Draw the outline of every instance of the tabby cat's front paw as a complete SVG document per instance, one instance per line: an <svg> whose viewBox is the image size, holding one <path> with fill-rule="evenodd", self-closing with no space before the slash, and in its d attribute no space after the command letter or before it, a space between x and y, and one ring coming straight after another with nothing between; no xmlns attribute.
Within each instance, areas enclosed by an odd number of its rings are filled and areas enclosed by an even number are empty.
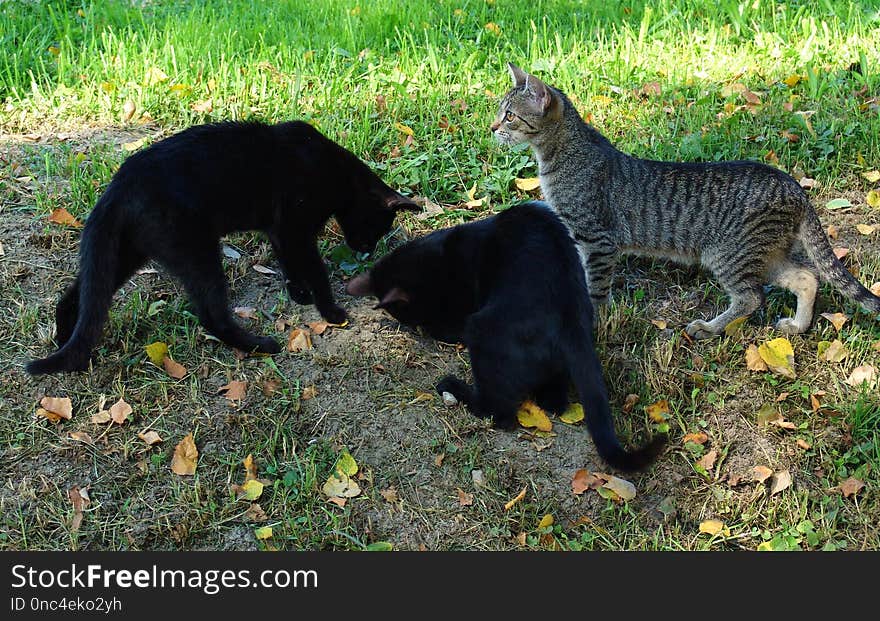
<svg viewBox="0 0 880 621"><path fill-rule="evenodd" d="M782 318L775 325L776 329L786 335L799 334L805 332L809 327L809 325L803 326L797 323L794 318Z"/></svg>
<svg viewBox="0 0 880 621"><path fill-rule="evenodd" d="M717 334L709 323L699 320L694 320L687 325L685 329L686 333L691 337L698 340L709 338L716 336Z"/></svg>

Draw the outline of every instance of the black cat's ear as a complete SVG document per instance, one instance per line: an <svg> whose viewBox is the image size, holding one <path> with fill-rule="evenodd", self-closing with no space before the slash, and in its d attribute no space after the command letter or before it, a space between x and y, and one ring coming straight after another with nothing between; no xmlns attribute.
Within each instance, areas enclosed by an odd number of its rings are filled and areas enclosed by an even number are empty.
<svg viewBox="0 0 880 621"><path fill-rule="evenodd" d="M380 301L374 308L379 309L385 308L392 303L408 303L410 299L409 295L399 287L395 286L384 295Z"/></svg>
<svg viewBox="0 0 880 621"><path fill-rule="evenodd" d="M408 211L420 212L423 208L412 200L400 194L394 193L394 195L389 195L386 199L385 203L387 208L393 211L407 210Z"/></svg>
<svg viewBox="0 0 880 621"><path fill-rule="evenodd" d="M528 76L524 71L517 66L512 63L508 62L507 65L515 87L521 86L525 83Z"/></svg>
<svg viewBox="0 0 880 621"><path fill-rule="evenodd" d="M369 273L363 273L352 278L346 285L346 290L348 294L357 297L362 297L372 293L372 283Z"/></svg>

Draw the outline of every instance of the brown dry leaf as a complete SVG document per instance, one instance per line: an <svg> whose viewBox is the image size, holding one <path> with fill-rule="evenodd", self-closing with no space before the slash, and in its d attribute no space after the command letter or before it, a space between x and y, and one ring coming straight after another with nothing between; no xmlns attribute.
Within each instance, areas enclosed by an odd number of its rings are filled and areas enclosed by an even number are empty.
<svg viewBox="0 0 880 621"><path fill-rule="evenodd" d="M94 441L88 433L80 431L74 431L69 433L69 435L72 439L89 444L94 444Z"/></svg>
<svg viewBox="0 0 880 621"><path fill-rule="evenodd" d="M194 102L191 106L191 110L200 113L205 114L213 112L213 101L210 97L209 99L199 102Z"/></svg>
<svg viewBox="0 0 880 621"><path fill-rule="evenodd" d="M39 403L41 407L37 409L37 414L46 418L53 423L57 423L62 419L70 420L72 417L72 403L70 398L65 397L61 398L44 396Z"/></svg>
<svg viewBox="0 0 880 621"><path fill-rule="evenodd" d="M245 319L257 320L259 317L254 307L234 307L233 312L238 316Z"/></svg>
<svg viewBox="0 0 880 621"><path fill-rule="evenodd" d="M829 238L833 240L837 239L839 233L837 228L836 226L832 224L833 225L829 225L826 232Z"/></svg>
<svg viewBox="0 0 880 621"><path fill-rule="evenodd" d="M748 370L761 372L767 370L767 365L761 357L757 347L752 343L747 349L745 355L746 364Z"/></svg>
<svg viewBox="0 0 880 621"><path fill-rule="evenodd" d="M392 486L387 489L378 491L386 502L391 503L397 503L399 499L396 488Z"/></svg>
<svg viewBox="0 0 880 621"><path fill-rule="evenodd" d="M757 482L762 483L766 480L773 475L773 471L769 467L759 465L752 468L752 472L753 476L753 480Z"/></svg>
<svg viewBox="0 0 880 621"><path fill-rule="evenodd" d="M845 347L839 339L835 339L824 351L819 357L822 360L834 363L841 362L849 355L849 351Z"/></svg>
<svg viewBox="0 0 880 621"><path fill-rule="evenodd" d="M151 446L158 443L162 441L162 439L156 431L150 430L149 431L139 432L138 437L148 445Z"/></svg>
<svg viewBox="0 0 880 621"><path fill-rule="evenodd" d="M783 470L774 474L771 480L770 490L770 494L774 495L782 491L790 486L792 482L791 475L789 470Z"/></svg>
<svg viewBox="0 0 880 621"><path fill-rule="evenodd" d="M91 422L95 424L102 424L110 422L111 420L110 412L107 410L101 410L97 413L92 415Z"/></svg>
<svg viewBox="0 0 880 621"><path fill-rule="evenodd" d="M696 433L689 433L685 435L682 439L682 443L693 442L701 445L708 441L708 435L702 432L698 432Z"/></svg>
<svg viewBox="0 0 880 621"><path fill-rule="evenodd" d="M341 497L337 497L328 497L327 501L336 505L340 507L340 508L344 508L347 503L347 498Z"/></svg>
<svg viewBox="0 0 880 621"><path fill-rule="evenodd" d="M459 506L469 506L473 504L473 494L465 492L459 488L457 488Z"/></svg>
<svg viewBox="0 0 880 621"><path fill-rule="evenodd" d="M589 471L585 469L579 469L574 474L571 482L572 490L575 495L579 495L589 489L595 489L602 486L603 481L594 475Z"/></svg>
<svg viewBox="0 0 880 621"><path fill-rule="evenodd" d="M838 260L841 260L850 253L849 248L843 247L836 247L832 249L834 254Z"/></svg>
<svg viewBox="0 0 880 621"><path fill-rule="evenodd" d="M783 392L779 394L775 400L777 402L782 402L786 400L790 394L789 392Z"/></svg>
<svg viewBox="0 0 880 621"><path fill-rule="evenodd" d="M270 378L264 380L261 384L261 389L265 397L271 397L280 389L281 385L281 381L275 378Z"/></svg>
<svg viewBox="0 0 880 621"><path fill-rule="evenodd" d="M122 425L133 411L131 406L121 398L114 404L110 407L109 412L112 421L117 424Z"/></svg>
<svg viewBox="0 0 880 621"><path fill-rule="evenodd" d="M812 446L804 440L800 438L799 437L796 441L796 445L800 448L804 450L809 450Z"/></svg>
<svg viewBox="0 0 880 621"><path fill-rule="evenodd" d="M245 470L245 482L257 479L257 475L256 466L253 459L252 454L248 454L242 463L243 463Z"/></svg>
<svg viewBox="0 0 880 621"><path fill-rule="evenodd" d="M715 462L717 458L717 451L713 449L701 457L696 463L703 468L706 472L710 472L714 466Z"/></svg>
<svg viewBox="0 0 880 621"><path fill-rule="evenodd" d="M661 330L665 330L667 327L668 323L666 320L658 319L660 320L654 319L656 320L650 320L650 324L651 323L656 327Z"/></svg>
<svg viewBox="0 0 880 621"><path fill-rule="evenodd" d="M288 351L295 352L299 352L312 349L312 344L310 336L311 332L307 329L292 329L288 337Z"/></svg>
<svg viewBox="0 0 880 621"><path fill-rule="evenodd" d="M247 386L247 381L234 380L218 389L218 393L224 393L223 395L230 401L240 401L245 397Z"/></svg>
<svg viewBox="0 0 880 621"><path fill-rule="evenodd" d="M600 488L613 491L619 498L626 501L630 500L636 496L636 488L632 483L624 479L615 476L602 473L597 473L598 477L605 479L605 483Z"/></svg>
<svg viewBox="0 0 880 621"><path fill-rule="evenodd" d="M872 294L876 296L880 297L880 282L874 282L869 289Z"/></svg>
<svg viewBox="0 0 880 621"><path fill-rule="evenodd" d="M858 493L865 485L863 481L853 477L850 477L839 483L838 488L845 497L849 497Z"/></svg>
<svg viewBox="0 0 880 621"><path fill-rule="evenodd" d="M659 82L654 81L645 84L639 89L639 93L640 93L646 96L657 96L661 95L662 90L661 86Z"/></svg>
<svg viewBox="0 0 880 621"><path fill-rule="evenodd" d="M193 439L192 432L186 436L176 445L172 459L171 466L172 471L177 474L182 476L189 475L194 475L196 468L198 456L198 451Z"/></svg>
<svg viewBox="0 0 880 621"><path fill-rule="evenodd" d="M316 389L315 385L309 385L302 390L301 397L302 400L309 400L315 397L317 393L317 389Z"/></svg>
<svg viewBox="0 0 880 621"><path fill-rule="evenodd" d="M519 494L509 501L503 506L505 511L509 510L518 503L523 500L526 494L527 488L528 487L524 487Z"/></svg>
<svg viewBox="0 0 880 621"><path fill-rule="evenodd" d="M877 380L876 373L876 369L870 365L863 365L855 368L844 382L847 384L854 387L858 387L863 383L867 381L869 388L873 388L876 384Z"/></svg>
<svg viewBox="0 0 880 621"><path fill-rule="evenodd" d="M77 219L64 208L54 209L48 218L49 222L62 225L67 225L78 228L84 226Z"/></svg>
<svg viewBox="0 0 880 621"><path fill-rule="evenodd" d="M831 314L832 313L822 313L821 316L831 322L835 329L839 332L844 324L849 320L849 316L839 312Z"/></svg>
<svg viewBox="0 0 880 621"><path fill-rule="evenodd" d="M258 503L252 503L243 515L245 520L251 522L263 522L268 520L268 516Z"/></svg>
<svg viewBox="0 0 880 621"><path fill-rule="evenodd" d="M187 370L184 366L167 356L163 357L163 367L169 376L176 379L182 379L187 374Z"/></svg>
<svg viewBox="0 0 880 621"><path fill-rule="evenodd" d="M639 399L639 395L630 393L626 396L622 409L623 413L628 413L632 411L633 407L638 403Z"/></svg>
<svg viewBox="0 0 880 621"><path fill-rule="evenodd" d="M445 453L442 453L434 457L434 464L437 468L441 467L445 457Z"/></svg>
<svg viewBox="0 0 880 621"><path fill-rule="evenodd" d="M322 321L311 322L307 324L308 326L315 335L322 335L327 329L331 324L325 321L321 320Z"/></svg>
<svg viewBox="0 0 880 621"><path fill-rule="evenodd" d="M87 488L81 490L77 485L67 491L73 507L73 516L70 528L72 533L77 533L81 525L83 518L83 512L89 503Z"/></svg>
<svg viewBox="0 0 880 621"><path fill-rule="evenodd" d="M670 418L671 414L669 404L667 400L660 400L644 408L652 421L659 423L664 422Z"/></svg>

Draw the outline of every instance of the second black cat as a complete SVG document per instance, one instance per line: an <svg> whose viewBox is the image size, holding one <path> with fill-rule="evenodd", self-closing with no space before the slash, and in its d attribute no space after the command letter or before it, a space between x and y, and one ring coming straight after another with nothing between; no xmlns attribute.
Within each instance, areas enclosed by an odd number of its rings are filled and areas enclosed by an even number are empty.
<svg viewBox="0 0 880 621"><path fill-rule="evenodd" d="M346 288L352 296L375 295L379 300L378 306L406 325L422 326L430 335L441 340L464 343L469 350L475 385L471 386L454 376L443 377L436 390L451 393L478 417L491 417L497 427L510 427L515 424L517 410L525 399L532 398L544 409L558 414L568 406L568 385L574 384L599 456L619 470L635 470L647 467L663 447L664 436L658 436L640 450L629 452L622 447L616 435L601 367L592 339L592 309L582 266L571 236L558 217L543 203L533 202L512 207L496 216L432 233L403 245L378 261L371 272L353 278Z"/></svg>
<svg viewBox="0 0 880 621"><path fill-rule="evenodd" d="M387 186L363 161L304 122L290 122L272 125L255 122L232 122L191 127L127 158L87 218L80 242L80 273L56 306L57 342L60 349L48 357L30 362L25 369L32 374L85 370L88 366L90 353L99 338L115 291L149 259L154 259L180 280L202 325L222 341L243 351L273 353L281 350L273 338L256 336L239 326L230 310L219 245L220 237L233 231L256 230L266 233L284 273L289 296L301 305L313 302L323 317L334 324L346 320L346 312L334 302L325 266L315 240L332 214L336 218L350 247L359 252L370 252L392 225L397 209L419 209L418 205Z"/></svg>

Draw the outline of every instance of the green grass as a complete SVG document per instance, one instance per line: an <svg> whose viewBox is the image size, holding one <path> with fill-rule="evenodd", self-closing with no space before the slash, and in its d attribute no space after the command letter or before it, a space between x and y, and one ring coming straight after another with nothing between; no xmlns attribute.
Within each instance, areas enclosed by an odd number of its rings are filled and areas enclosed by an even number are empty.
<svg viewBox="0 0 880 621"><path fill-rule="evenodd" d="M377 351L322 352L309 363L329 378L354 382L379 364L391 384L362 389L375 403L357 424L323 425L332 412L303 413L303 371L286 357L241 360L207 340L178 288L167 279L144 276L117 301L98 351L97 373L36 383L14 368L0 392L0 446L15 458L1 470L6 485L0 493L0 549L260 547L363 549L379 538L395 542L395 531L375 532L377 515L401 516L436 533L435 548L519 548L521 532L527 549L753 549L763 542L777 549L877 549L879 444L877 393L860 394L840 382L855 364L877 365L878 324L826 288L817 309L854 315L838 335L822 318L805 336L793 337L800 377L793 382L743 370L745 347L776 336L766 325L790 310L794 298L776 290L740 335L691 344L675 328L724 304L724 295L711 279L667 264L627 259L615 279L614 302L598 340L616 412L628 393L641 397L631 416L617 416L621 435L635 445L652 424L640 407L663 398L670 400L672 445L656 469L640 480L637 502L585 501L574 508L567 489L547 495L534 471L513 471L493 434L428 402L407 406L441 366L461 355L446 348L388 358ZM441 204L444 212L426 220L400 219L407 234L471 219L527 197L512 182L537 170L528 150L501 148L487 130L509 81L505 61L513 61L566 92L586 116L622 149L642 157L682 160L758 159L819 180L817 203L845 194L856 208L820 214L838 226L863 283L880 281L880 255L876 241L853 233L855 222L878 223L862 200L870 185L859 173L880 167L880 47L880 2L680 0L602 2L477 0L217 2L6 2L0 9L0 130L4 135L0 155L0 222L21 227L1 229L7 255L0 258L0 356L18 364L49 349L53 297L75 268L76 232L45 223L45 215L62 206L82 221L128 151L119 146L144 137L147 142L195 123L233 119L306 119L366 160L392 186ZM388 461L367 466L366 494L341 509L326 503L319 492L344 444L357 457L368 428L426 411L444 422L427 445L388 438ZM152 425L167 441L148 451L130 430L110 429L107 445L73 446L65 432L28 417L45 391L70 395L81 412L121 395L137 405L137 425ZM255 284L250 264L272 262L269 246L256 235L242 234L226 240L245 252L248 261L226 261L231 288L256 295L264 314L253 329L269 334L278 316L300 324L307 317L270 278ZM271 481L263 501L275 533L269 544L256 542L228 485L243 480L241 460L250 452L258 459L259 475ZM720 474L759 462L792 469L796 485L773 497L759 484L728 485ZM174 443L190 430L205 451L195 481L173 479L167 469ZM192 372L177 382L145 363L143 343L165 340ZM320 245L339 279L369 266L329 228ZM70 532L68 485L90 481L94 503L78 535ZM796 430L759 427L753 413L783 392L791 395L776 406ZM247 379L254 388L245 408L230 407L215 391L230 379ZM852 352L839 368L815 360L817 342L837 338ZM472 490L471 470L483 469L487 481L470 508L457 507L454 488ZM856 498L844 498L834 488L850 475L867 483ZM699 535L700 521L722 518L730 534ZM711 448L720 453L716 472L701 471L693 464ZM429 465L432 479L411 483L415 454ZM381 500L376 491L393 483L405 498L398 506ZM702 431L710 436L708 448L681 444L682 435ZM278 395L263 398L257 386L270 377L282 382ZM486 205L474 210L462 205L473 186ZM430 487L450 491L450 503L431 504ZM501 508L526 485L528 497L508 512ZM808 397L826 389L821 411L813 413ZM758 95L760 105L747 105L742 87ZM649 323L658 317L671 321L668 333ZM535 526L550 512L557 523L540 529ZM441 454L451 474L431 464ZM244 174L258 184L261 170Z"/></svg>

